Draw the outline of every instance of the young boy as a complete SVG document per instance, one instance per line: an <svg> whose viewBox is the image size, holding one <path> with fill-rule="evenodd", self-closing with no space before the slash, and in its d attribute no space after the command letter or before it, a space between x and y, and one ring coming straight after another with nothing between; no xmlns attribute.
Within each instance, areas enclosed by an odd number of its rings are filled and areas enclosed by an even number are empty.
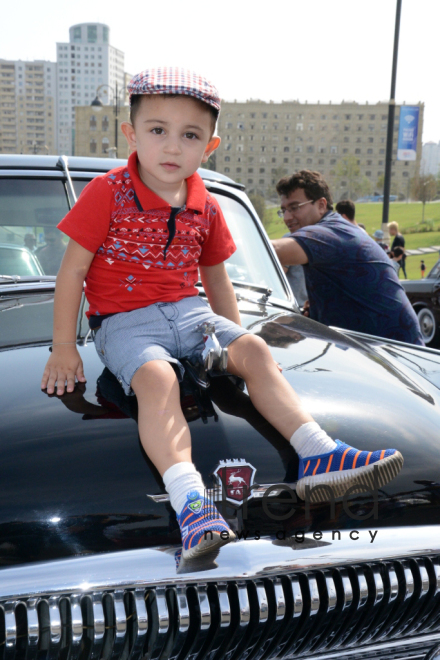
<svg viewBox="0 0 440 660"><path fill-rule="evenodd" d="M84 279L89 307L89 323L95 334L95 346L103 363L115 374L127 394L137 395L139 433L144 449L161 474L182 531L183 559L213 551L234 538L233 532L203 496L204 485L191 460L190 431L181 410L178 379L184 370L178 359L202 354L203 338L196 326L213 321L221 348L228 347L227 371L244 379L254 406L293 446L301 458L297 493L303 498L306 485L328 484L337 498L354 484L372 485L372 467L377 466L381 486L400 471L404 459L395 449L363 453L332 439L315 423L278 369L264 341L242 328L234 292L223 263L236 249L217 202L208 194L196 170L221 143L214 133L221 102L215 88L204 78L180 69L166 68L141 72L130 82L131 122L121 125L132 152L127 165L94 179L58 227L71 238L58 275L55 298L53 350L45 369L41 386L60 395L74 390L75 379L85 382L82 362L76 347L76 323ZM197 295L198 271L211 307ZM315 500L327 496L314 490Z"/></svg>

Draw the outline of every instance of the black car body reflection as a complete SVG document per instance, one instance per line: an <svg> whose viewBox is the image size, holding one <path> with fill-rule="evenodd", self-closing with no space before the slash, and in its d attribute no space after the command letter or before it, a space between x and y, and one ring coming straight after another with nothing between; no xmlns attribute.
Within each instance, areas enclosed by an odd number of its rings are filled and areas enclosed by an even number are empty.
<svg viewBox="0 0 440 660"><path fill-rule="evenodd" d="M207 485L212 485L211 474L220 461L240 457L255 467L258 486L279 485L269 502L255 495L243 507L226 509L240 540L223 549L214 563L178 571L179 530L159 476L143 451L137 434L137 399L126 396L114 376L102 367L88 332L84 303L78 323L78 344L88 382L59 398L38 389L51 341L54 277L0 280L0 477L3 493L0 509L0 653L1 657L126 658L261 658L319 656L364 657L421 657L440 644L440 352L329 328L301 316L267 239L244 193L234 184L212 172L203 172L208 188L220 199L240 250L228 268L236 290L243 324L264 339L313 416L331 435L365 450L394 445L406 460L399 476L376 494L358 494L347 503L310 505L294 498L299 459L293 449L253 407L243 383L227 375L212 376L206 390L187 377L181 387L182 406L193 436L193 458ZM26 158L5 170L5 157L0 157L0 175L32 180L46 177L62 181L67 199L52 203L53 215L74 201L75 189L55 159ZM72 159L70 173L74 185L105 169L109 162ZM22 202L28 224L32 207ZM22 225L13 229L21 241ZM41 222L40 210L33 221Z"/></svg>

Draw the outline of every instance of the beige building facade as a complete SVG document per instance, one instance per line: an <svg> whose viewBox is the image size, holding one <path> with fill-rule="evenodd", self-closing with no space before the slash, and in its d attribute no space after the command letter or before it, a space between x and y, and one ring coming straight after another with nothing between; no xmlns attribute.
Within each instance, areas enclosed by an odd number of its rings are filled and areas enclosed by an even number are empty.
<svg viewBox="0 0 440 660"><path fill-rule="evenodd" d="M266 102L253 100L245 102L223 102L218 128L222 142L216 154L215 169L244 184L248 193L259 193L267 198L276 196L274 186L281 176L302 169L320 170L331 186L335 201L349 195L350 182L341 175L341 161L346 159L359 168L358 180L362 180L364 190L378 191L385 169L388 103L366 104L347 102L340 104L311 104L295 102ZM417 154L416 161L396 161L400 106L396 106L393 147L392 190L404 196L409 195L410 181L419 170L422 150L423 104L415 104L420 106Z"/></svg>
<svg viewBox="0 0 440 660"><path fill-rule="evenodd" d="M0 153L23 154L29 153L56 154L57 115L56 96L56 64L48 61L12 61L0 59Z"/></svg>
<svg viewBox="0 0 440 660"><path fill-rule="evenodd" d="M115 107L110 105L91 105L87 106L76 106L75 111L75 155L107 158L109 157L128 158L129 150L126 140L121 130L121 123L129 120L129 106L122 106L118 108L117 131L117 154L115 144L116 129L115 120Z"/></svg>

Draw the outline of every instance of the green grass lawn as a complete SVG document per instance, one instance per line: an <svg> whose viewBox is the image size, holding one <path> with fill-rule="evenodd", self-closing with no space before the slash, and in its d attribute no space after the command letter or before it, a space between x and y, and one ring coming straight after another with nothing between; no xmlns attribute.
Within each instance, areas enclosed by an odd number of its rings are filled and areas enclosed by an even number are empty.
<svg viewBox="0 0 440 660"><path fill-rule="evenodd" d="M425 220L427 225L431 220L438 231L404 234L406 248L411 249L440 245L440 202L426 203L425 210ZM422 203L408 203L394 202L390 204L389 220L398 222L400 230L416 225L422 221ZM365 225L367 231L370 235L377 229L381 229L382 215L382 204L378 203L356 204L356 220ZM286 231L284 223L276 214L277 208L266 209L267 219L265 223L267 233L271 239L280 238ZM420 279L421 275L420 266L421 256L407 256L406 265L408 279ZM438 252L425 255L426 275L439 258ZM399 275L402 279L402 271Z"/></svg>

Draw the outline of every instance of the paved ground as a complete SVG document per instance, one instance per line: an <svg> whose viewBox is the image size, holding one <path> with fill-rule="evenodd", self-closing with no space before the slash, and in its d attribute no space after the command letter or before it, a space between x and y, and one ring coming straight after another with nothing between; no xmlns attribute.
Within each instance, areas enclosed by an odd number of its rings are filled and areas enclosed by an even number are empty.
<svg viewBox="0 0 440 660"><path fill-rule="evenodd" d="M436 245L438 246L423 247L415 249L411 249L405 250L406 255L410 256L411 255L421 255L438 252L440 258L440 245Z"/></svg>

